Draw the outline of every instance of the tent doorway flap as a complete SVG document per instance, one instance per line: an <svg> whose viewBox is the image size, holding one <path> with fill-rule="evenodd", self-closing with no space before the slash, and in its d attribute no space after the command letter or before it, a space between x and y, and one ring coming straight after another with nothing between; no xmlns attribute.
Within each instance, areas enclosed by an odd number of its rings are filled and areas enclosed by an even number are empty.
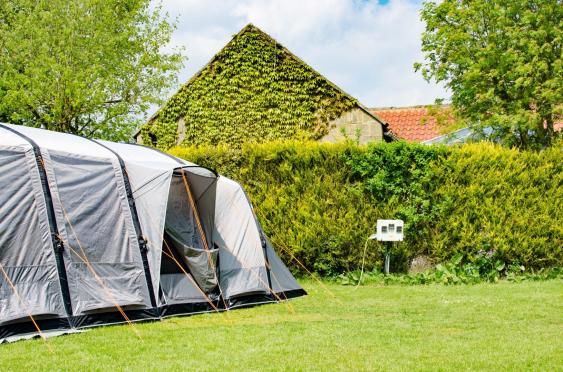
<svg viewBox="0 0 563 372"><path fill-rule="evenodd" d="M217 277L216 273L218 249L203 249L194 247L185 243L182 239L181 235L168 225L165 229L165 238L169 243L182 257L192 276L201 289L206 293L212 292L217 286Z"/></svg>

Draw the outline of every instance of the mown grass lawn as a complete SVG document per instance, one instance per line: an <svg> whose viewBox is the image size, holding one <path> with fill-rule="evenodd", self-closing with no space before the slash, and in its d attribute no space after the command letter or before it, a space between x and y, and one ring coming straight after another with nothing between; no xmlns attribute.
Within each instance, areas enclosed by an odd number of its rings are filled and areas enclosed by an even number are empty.
<svg viewBox="0 0 563 372"><path fill-rule="evenodd" d="M232 311L223 315L209 314L134 325L143 339L138 339L128 325L94 329L88 332L49 339L52 354L40 339L0 345L0 369L5 370L197 370L444 370L563 370L563 280L553 280L543 282L507 283L453 286L369 286L357 288L326 284L341 302L336 301L318 284L307 281L303 283L310 295L290 302L290 306L279 304Z"/></svg>

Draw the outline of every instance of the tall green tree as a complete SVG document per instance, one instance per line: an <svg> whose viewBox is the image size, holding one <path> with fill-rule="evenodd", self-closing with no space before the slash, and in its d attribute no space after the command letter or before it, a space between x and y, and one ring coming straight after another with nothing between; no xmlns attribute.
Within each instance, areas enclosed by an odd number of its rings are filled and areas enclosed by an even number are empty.
<svg viewBox="0 0 563 372"><path fill-rule="evenodd" d="M0 120L87 136L116 140L126 140L152 104L160 104L163 93L174 84L183 59L179 50L166 51L162 50L169 42L175 26L162 11L160 6L146 0L0 0Z"/></svg>
<svg viewBox="0 0 563 372"><path fill-rule="evenodd" d="M426 79L445 83L452 93L452 106L459 117L474 125L480 134L508 145L524 148L543 147L550 144L557 135L554 131L554 122L561 119L563 110L563 66L561 57L562 47L563 2L559 0L445 0L440 2L426 1L421 12L421 18L426 24L426 29L422 36L422 49L425 61L415 64L415 69L420 70Z"/></svg>

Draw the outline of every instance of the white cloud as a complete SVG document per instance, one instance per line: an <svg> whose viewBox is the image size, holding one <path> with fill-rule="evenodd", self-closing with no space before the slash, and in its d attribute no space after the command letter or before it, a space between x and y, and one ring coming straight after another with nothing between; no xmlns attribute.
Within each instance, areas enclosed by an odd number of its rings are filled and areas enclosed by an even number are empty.
<svg viewBox="0 0 563 372"><path fill-rule="evenodd" d="M227 0L215 1L193 0L163 0L164 9L173 17L178 17L178 28L173 37L173 44L185 47L188 60L180 76L180 82L185 82L202 67L247 23L252 23L269 34L322 74L369 107L402 106L432 103L435 98L445 98L449 96L444 89L434 84L426 83L421 76L413 71L413 63L422 60L420 49L420 35L424 28L419 18L420 2L404 0L390 0L385 6L374 0Z"/></svg>

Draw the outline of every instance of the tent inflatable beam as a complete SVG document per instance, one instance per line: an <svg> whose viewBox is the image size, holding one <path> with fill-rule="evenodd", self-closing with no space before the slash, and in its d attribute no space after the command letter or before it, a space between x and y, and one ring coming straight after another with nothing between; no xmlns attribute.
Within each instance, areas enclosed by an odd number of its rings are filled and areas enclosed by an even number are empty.
<svg viewBox="0 0 563 372"><path fill-rule="evenodd" d="M124 162L120 155L112 149L95 140L88 139L113 153L116 157L118 159L123 178L124 185L133 222L136 233L142 260L148 290L152 307L156 309L157 307L156 299L152 283L152 277L148 261L147 252L147 243L143 235L135 202L130 182Z"/></svg>

